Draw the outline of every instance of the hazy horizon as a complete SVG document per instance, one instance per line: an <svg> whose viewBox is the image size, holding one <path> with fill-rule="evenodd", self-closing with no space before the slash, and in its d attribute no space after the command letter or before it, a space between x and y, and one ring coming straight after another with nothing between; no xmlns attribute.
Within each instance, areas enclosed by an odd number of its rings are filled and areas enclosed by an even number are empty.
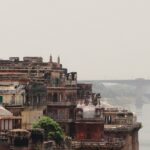
<svg viewBox="0 0 150 150"><path fill-rule="evenodd" d="M100 0L75 0L77 1L65 0L52 1L46 0L45 1L39 0L4 0L6 1L0 1L0 51L1 53L0 58L7 59L12 56L18 56L22 58L24 56L39 56L43 57L45 61L48 61L50 53L54 56L56 62L58 54L61 58L61 62L66 69L67 67L69 71L78 71L78 80L119 79L128 79L143 78L150 79L150 71L148 68L150 64L150 21L149 17L150 11L150 0L108 0L104 1Z"/></svg>

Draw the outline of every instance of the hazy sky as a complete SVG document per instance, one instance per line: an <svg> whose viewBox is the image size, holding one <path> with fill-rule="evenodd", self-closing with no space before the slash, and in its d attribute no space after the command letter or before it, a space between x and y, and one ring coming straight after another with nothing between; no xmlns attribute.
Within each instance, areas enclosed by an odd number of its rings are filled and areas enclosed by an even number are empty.
<svg viewBox="0 0 150 150"><path fill-rule="evenodd" d="M78 71L78 79L98 79L137 78L141 77L150 78L150 0L0 0L0 58L7 58L10 56L20 56L21 58L24 56L43 56L45 60L48 60L50 53L53 55L56 61L57 55L60 55L63 66L69 68L70 71Z"/></svg>

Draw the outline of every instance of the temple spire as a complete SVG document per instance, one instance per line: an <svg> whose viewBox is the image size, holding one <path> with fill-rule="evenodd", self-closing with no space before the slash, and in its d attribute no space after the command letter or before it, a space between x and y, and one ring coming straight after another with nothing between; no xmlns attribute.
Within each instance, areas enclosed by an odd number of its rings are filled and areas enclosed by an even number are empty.
<svg viewBox="0 0 150 150"><path fill-rule="evenodd" d="M50 63L52 63L53 59L52 61L52 55L50 53L50 61L49 59Z"/></svg>
<svg viewBox="0 0 150 150"><path fill-rule="evenodd" d="M57 63L60 64L60 56L58 56L58 58Z"/></svg>

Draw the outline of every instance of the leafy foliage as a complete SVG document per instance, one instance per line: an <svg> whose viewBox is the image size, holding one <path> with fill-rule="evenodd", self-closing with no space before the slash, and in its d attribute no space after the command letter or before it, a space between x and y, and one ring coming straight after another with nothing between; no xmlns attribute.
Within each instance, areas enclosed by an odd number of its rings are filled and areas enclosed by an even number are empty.
<svg viewBox="0 0 150 150"><path fill-rule="evenodd" d="M33 128L40 128L44 129L45 137L45 139L49 139L53 140L58 144L60 144L63 140L64 135L62 130L59 124L55 121L49 117L45 116L43 116L43 117L39 119L36 123L33 124Z"/></svg>

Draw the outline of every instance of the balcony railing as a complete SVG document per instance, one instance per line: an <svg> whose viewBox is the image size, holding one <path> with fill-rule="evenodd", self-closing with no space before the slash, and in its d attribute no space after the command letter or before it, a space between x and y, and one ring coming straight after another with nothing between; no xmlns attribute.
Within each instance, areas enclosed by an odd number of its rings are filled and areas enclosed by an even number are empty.
<svg viewBox="0 0 150 150"><path fill-rule="evenodd" d="M67 80L65 83L66 86L76 86L77 85L77 81L71 80Z"/></svg>
<svg viewBox="0 0 150 150"><path fill-rule="evenodd" d="M130 125L134 123L134 122L133 118L116 118L115 123L121 125L125 125L123 124Z"/></svg>
<svg viewBox="0 0 150 150"><path fill-rule="evenodd" d="M76 105L76 102L65 102L61 101L63 102L48 102L47 105L52 106L67 106Z"/></svg>
<svg viewBox="0 0 150 150"><path fill-rule="evenodd" d="M74 119L68 116L65 116L65 114L60 114L62 115L48 113L48 117L49 116L55 120L55 121L62 122L72 122L73 120Z"/></svg>
<svg viewBox="0 0 150 150"><path fill-rule="evenodd" d="M79 121L88 121L99 122L103 122L104 124L104 119L103 118L99 118L93 117L95 118L76 118L77 123Z"/></svg>
<svg viewBox="0 0 150 150"><path fill-rule="evenodd" d="M123 147L125 145L125 141L121 139L113 139L112 137L112 141L105 140L103 141L95 141L89 140L75 141L72 142L72 147L77 148L92 148L96 147L103 148L115 148L117 149Z"/></svg>
<svg viewBox="0 0 150 150"><path fill-rule="evenodd" d="M106 125L105 124L104 129L106 132L119 131L126 131L124 132L128 131L131 131L136 129L137 130L141 128L142 126L142 124L138 122L135 123L131 125Z"/></svg>

